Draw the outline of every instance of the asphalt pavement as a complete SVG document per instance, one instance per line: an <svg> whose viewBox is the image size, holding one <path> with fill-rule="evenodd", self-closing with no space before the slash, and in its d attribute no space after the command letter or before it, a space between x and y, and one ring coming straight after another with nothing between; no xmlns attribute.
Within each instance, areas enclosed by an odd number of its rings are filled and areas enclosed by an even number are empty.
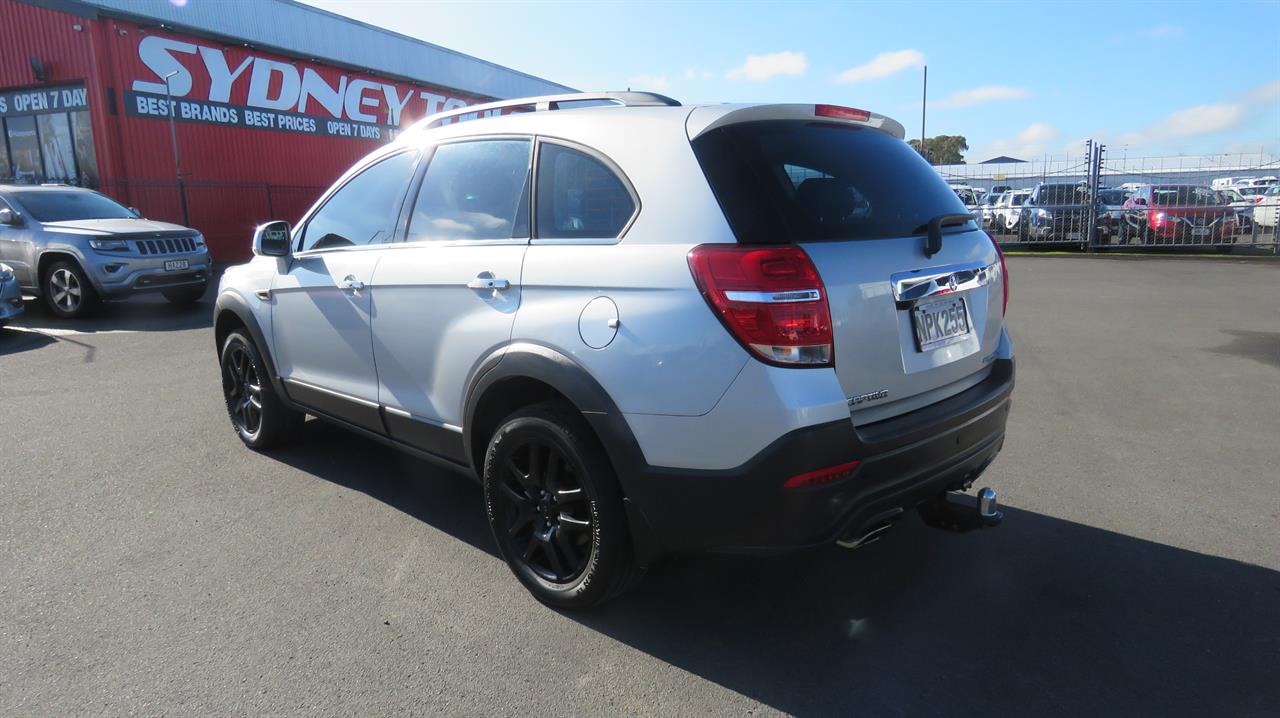
<svg viewBox="0 0 1280 718"><path fill-rule="evenodd" d="M28 302L28 315L0 339L0 715L728 715L1273 715L1280 704L1280 262L1197 259L1117 259L1054 256L1011 258L1011 324L1018 361L1018 382L1005 450L984 478L1008 505L1004 526L967 535L945 534L908 517L883 540L855 552L836 548L776 559L676 556L654 568L637 590L597 611L564 615L535 603L496 556L477 485L313 420L292 447L261 455L247 450L234 438L221 403L208 304L176 309L158 300L123 304L87 322L58 322Z"/></svg>

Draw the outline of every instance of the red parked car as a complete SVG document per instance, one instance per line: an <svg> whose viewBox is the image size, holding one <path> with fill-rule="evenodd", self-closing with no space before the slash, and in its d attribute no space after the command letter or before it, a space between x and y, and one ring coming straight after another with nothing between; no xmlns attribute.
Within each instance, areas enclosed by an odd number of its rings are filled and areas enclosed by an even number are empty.
<svg viewBox="0 0 1280 718"><path fill-rule="evenodd" d="M1120 227L1120 241L1123 245L1132 237L1145 244L1218 244L1229 245L1234 243L1237 219L1234 211L1223 199L1221 195L1209 187L1196 185L1147 185L1138 189L1123 205L1124 217Z"/></svg>

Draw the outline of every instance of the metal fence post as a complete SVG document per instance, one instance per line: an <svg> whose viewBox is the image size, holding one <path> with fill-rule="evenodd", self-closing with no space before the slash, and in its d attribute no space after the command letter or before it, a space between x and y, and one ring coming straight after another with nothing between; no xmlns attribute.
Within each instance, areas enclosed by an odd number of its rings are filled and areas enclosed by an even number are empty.
<svg viewBox="0 0 1280 718"><path fill-rule="evenodd" d="M181 212L184 226L190 226L190 221L188 203L185 182L182 178L178 178L177 183L178 187Z"/></svg>
<svg viewBox="0 0 1280 718"><path fill-rule="evenodd" d="M1088 204L1085 213L1087 248L1087 252L1093 253L1097 246L1097 211L1098 189L1099 185L1097 171L1098 146L1091 139L1086 141L1086 195Z"/></svg>

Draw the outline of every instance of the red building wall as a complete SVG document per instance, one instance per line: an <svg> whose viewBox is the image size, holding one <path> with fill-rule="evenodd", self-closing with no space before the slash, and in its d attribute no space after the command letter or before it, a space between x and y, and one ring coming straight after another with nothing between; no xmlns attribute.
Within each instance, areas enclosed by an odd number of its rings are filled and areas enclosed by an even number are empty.
<svg viewBox="0 0 1280 718"><path fill-rule="evenodd" d="M107 18L90 19L8 0L0 0L0 23L8 37L0 46L0 90L82 82L86 87L102 191L156 219L184 221L166 112L173 111L189 224L204 233L216 260L240 260L247 255L252 226L271 218L294 220L353 162L390 139L396 125L405 126L433 111L484 100L434 85L398 81L228 43ZM170 82L175 102L166 104L161 74L178 71ZM43 83L36 80L31 65L32 57L39 58L49 74ZM248 126L253 122L274 125L271 129Z"/></svg>

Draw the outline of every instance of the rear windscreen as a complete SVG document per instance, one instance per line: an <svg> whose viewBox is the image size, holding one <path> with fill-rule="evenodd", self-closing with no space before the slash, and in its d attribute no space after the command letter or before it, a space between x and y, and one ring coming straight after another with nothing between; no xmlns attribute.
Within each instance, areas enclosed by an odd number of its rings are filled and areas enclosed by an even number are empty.
<svg viewBox="0 0 1280 718"><path fill-rule="evenodd" d="M878 129L803 121L770 121L735 124L709 131L692 142L694 151L730 225L741 243L797 242L818 239L884 239L925 233L929 221L941 215L964 214L967 210L951 187L906 143Z"/></svg>

